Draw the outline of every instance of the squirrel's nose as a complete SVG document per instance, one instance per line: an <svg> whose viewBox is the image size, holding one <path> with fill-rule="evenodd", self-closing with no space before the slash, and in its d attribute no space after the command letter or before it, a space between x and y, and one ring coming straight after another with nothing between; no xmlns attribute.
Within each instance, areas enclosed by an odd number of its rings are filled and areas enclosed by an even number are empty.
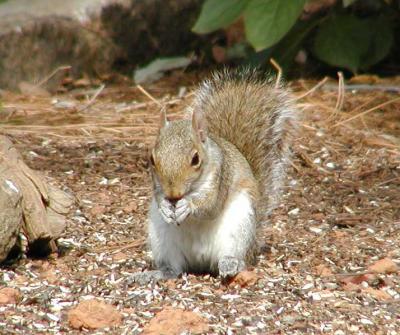
<svg viewBox="0 0 400 335"><path fill-rule="evenodd" d="M177 202L183 198L182 196L177 196L179 197L167 197L167 199L171 204L175 206Z"/></svg>

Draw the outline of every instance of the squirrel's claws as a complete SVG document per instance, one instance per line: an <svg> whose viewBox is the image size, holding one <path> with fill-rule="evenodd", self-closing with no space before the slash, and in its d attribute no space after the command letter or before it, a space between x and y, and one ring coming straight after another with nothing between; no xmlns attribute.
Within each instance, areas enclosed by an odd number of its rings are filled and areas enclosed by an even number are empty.
<svg viewBox="0 0 400 335"><path fill-rule="evenodd" d="M184 221L191 213L192 212L190 203L187 199L183 198L176 203L175 212L175 218L178 225Z"/></svg>
<svg viewBox="0 0 400 335"><path fill-rule="evenodd" d="M176 222L175 213L173 205L168 201L165 199L163 199L160 203L159 210L162 217L164 221L170 224L175 224Z"/></svg>

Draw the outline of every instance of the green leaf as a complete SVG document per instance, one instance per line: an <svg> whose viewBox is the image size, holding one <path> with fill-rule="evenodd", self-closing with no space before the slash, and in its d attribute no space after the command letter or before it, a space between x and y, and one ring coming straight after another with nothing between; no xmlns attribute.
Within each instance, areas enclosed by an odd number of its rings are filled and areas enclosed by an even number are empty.
<svg viewBox="0 0 400 335"><path fill-rule="evenodd" d="M208 33L227 26L236 20L242 13L248 3L249 0L206 0L202 7L200 15L192 30L197 33Z"/></svg>
<svg viewBox="0 0 400 335"><path fill-rule="evenodd" d="M392 30L388 24L377 18L367 19L361 19L349 14L341 14L343 15L333 16L327 20L321 25L314 42L314 54L321 60L331 65L348 69L355 73L360 69L365 69L383 59L387 54L392 46L393 40Z"/></svg>
<svg viewBox="0 0 400 335"><path fill-rule="evenodd" d="M345 7L345 8L351 5L352 4L358 0L343 0L343 7Z"/></svg>
<svg viewBox="0 0 400 335"><path fill-rule="evenodd" d="M346 15L333 16L322 24L316 36L314 44L314 51L316 56L321 60L331 65L349 69L353 72L357 72L360 66L362 55L366 53L368 49L369 43L367 34L364 33L365 25L363 21L353 16L345 14Z"/></svg>
<svg viewBox="0 0 400 335"><path fill-rule="evenodd" d="M394 41L393 28L391 22L388 22L388 18L383 16L381 17L368 19L367 22L369 27L374 27L374 29L370 29L371 38L369 46L367 53L363 55L361 64L360 69L365 70L384 59L389 53L393 45Z"/></svg>
<svg viewBox="0 0 400 335"><path fill-rule="evenodd" d="M277 44L273 48L272 57L277 60L279 64L284 70L288 70L288 68L292 65L294 58L301 47L305 39L316 26L321 22L321 18L304 21L298 21L283 39Z"/></svg>
<svg viewBox="0 0 400 335"><path fill-rule="evenodd" d="M279 41L290 29L294 24L301 13L306 0L250 0L244 12L245 27L247 39L257 51L270 47Z"/></svg>

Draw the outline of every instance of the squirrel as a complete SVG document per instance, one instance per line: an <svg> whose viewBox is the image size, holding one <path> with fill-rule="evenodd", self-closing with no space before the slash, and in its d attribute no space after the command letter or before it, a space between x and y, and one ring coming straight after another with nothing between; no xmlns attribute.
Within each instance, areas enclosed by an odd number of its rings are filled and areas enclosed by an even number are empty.
<svg viewBox="0 0 400 335"><path fill-rule="evenodd" d="M257 226L264 216L269 214L278 201L280 188L286 172L290 149L296 122L297 109L290 91L281 83L273 83L273 77L261 78L257 70L241 69L242 70L216 72L210 79L204 81L196 91L194 101L187 109L188 119L168 122L165 109L161 110L161 123L158 135L149 158L154 192L150 205L148 234L151 251L157 270L138 273L134 281L143 283L153 279L172 278L184 273L209 273L225 279L233 277L247 266L255 263L257 252L256 234Z"/></svg>

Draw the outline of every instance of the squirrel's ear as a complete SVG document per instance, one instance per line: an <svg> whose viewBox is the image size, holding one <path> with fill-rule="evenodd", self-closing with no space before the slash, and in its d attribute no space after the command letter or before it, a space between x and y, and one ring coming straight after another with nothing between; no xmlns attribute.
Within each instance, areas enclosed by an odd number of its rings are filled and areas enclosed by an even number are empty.
<svg viewBox="0 0 400 335"><path fill-rule="evenodd" d="M168 121L166 113L166 108L167 107L163 106L160 111L160 128L161 128L165 127L168 123Z"/></svg>
<svg viewBox="0 0 400 335"><path fill-rule="evenodd" d="M192 126L194 131L202 142L205 142L207 136L206 121L204 118L203 113L199 112L200 111L193 110L192 115Z"/></svg>

